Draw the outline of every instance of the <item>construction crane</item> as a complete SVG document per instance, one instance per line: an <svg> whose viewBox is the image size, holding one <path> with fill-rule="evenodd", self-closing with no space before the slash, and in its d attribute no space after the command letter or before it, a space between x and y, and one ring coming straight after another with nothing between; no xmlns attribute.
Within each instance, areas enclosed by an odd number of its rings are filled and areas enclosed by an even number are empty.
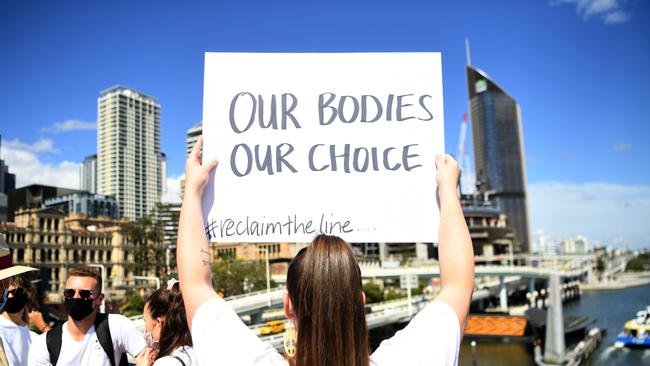
<svg viewBox="0 0 650 366"><path fill-rule="evenodd" d="M466 137L468 128L467 119L467 112L464 112L460 130L459 141L458 145L457 158L461 171L460 185L461 193L466 194L474 193L475 188L475 178L473 172L471 171L469 155L467 149Z"/></svg>

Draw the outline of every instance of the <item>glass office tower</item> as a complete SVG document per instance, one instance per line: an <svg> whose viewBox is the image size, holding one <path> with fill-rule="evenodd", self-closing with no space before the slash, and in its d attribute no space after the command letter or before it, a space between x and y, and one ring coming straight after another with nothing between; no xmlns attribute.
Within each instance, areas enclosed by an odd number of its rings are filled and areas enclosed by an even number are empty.
<svg viewBox="0 0 650 366"><path fill-rule="evenodd" d="M481 70L472 66L467 66L467 76L471 116L477 187L480 193L489 193L500 210L507 215L508 226L515 231L515 252L529 252L530 245L526 187L525 165L520 108L515 100Z"/></svg>

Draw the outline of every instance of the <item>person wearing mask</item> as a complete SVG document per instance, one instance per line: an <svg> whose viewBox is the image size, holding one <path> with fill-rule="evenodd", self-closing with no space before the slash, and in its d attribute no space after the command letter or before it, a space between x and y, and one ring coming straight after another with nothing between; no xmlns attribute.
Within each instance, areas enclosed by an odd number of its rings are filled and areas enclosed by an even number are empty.
<svg viewBox="0 0 650 366"><path fill-rule="evenodd" d="M7 305L11 311L17 307L19 301L15 295L18 292L15 287L13 278L24 273L38 270L35 268L24 266L13 266L11 253L5 241L4 236L0 233L0 312L7 310ZM28 350L29 346L24 344L32 340L25 336L25 332L22 327L17 331L13 326L9 325L6 330L4 326L0 324L0 366L15 365L21 365ZM20 334L20 341L14 338L15 334ZM1 320L3 325L5 319L4 312ZM9 300L15 298L17 300Z"/></svg>
<svg viewBox="0 0 650 366"><path fill-rule="evenodd" d="M199 364L316 366L321 365L374 366L393 365L457 365L459 346L466 320L474 284L474 261L471 239L463 215L457 192L459 169L457 162L450 156L436 156L438 194L440 209L439 255L441 277L441 289L439 295L412 319L406 327L384 342L370 356L364 309L365 296L362 290L361 273L351 247L341 238L321 234L314 239L311 245L300 251L290 264L287 276L287 292L284 297L284 312L293 324L285 333L285 359L270 344L263 342L246 327L231 307L215 293L211 283L211 261L201 208L201 196L211 170L216 167L216 161L202 162L200 155L202 140L200 137L186 163L186 189L181 210L177 245L178 271L194 346Z"/></svg>
<svg viewBox="0 0 650 366"><path fill-rule="evenodd" d="M32 303L34 288L31 282L25 276L19 275L11 278L8 292L9 294L4 310L0 316L0 334L8 361L11 365L22 366L27 365L28 355L29 348L32 342L32 338L38 335L30 330L28 325L29 319L29 310Z"/></svg>
<svg viewBox="0 0 650 366"><path fill-rule="evenodd" d="M147 343L147 347L140 355L137 360L136 366L185 366L196 365L191 336L187 323L184 304L178 281L173 279L168 281L168 288L154 291L144 304L143 317L145 324L145 339Z"/></svg>
<svg viewBox="0 0 650 366"><path fill-rule="evenodd" d="M119 314L110 314L98 313L104 296L102 292L102 280L98 271L93 268L80 267L70 269L63 294L65 306L69 314L66 322L37 337L33 342L29 352L29 366L46 365L74 365L121 366L127 364L126 353L136 357L146 346L143 336L129 319Z"/></svg>

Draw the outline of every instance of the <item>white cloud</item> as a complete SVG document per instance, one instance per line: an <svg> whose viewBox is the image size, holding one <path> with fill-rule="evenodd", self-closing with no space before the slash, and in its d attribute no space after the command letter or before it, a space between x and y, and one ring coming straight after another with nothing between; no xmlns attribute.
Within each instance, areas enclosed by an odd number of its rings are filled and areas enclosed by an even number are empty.
<svg viewBox="0 0 650 366"><path fill-rule="evenodd" d="M647 223L647 216L650 211L650 185L626 185L606 183L586 183L580 184L556 182L542 182L530 184L528 193L531 221L531 231L543 229L552 236L558 238L572 237L578 234L583 234L591 240L597 240L606 245L612 244L621 236L625 237L631 247L638 247L647 245L646 240L650 235Z"/></svg>
<svg viewBox="0 0 650 366"><path fill-rule="evenodd" d="M40 139L35 142L31 144L21 142L17 139L13 139L15 140L10 140L4 143L2 147L7 149L22 150L35 153L56 153L60 151L54 147L54 142L50 139Z"/></svg>
<svg viewBox="0 0 650 366"><path fill-rule="evenodd" d="M620 10L605 15L603 18L604 23L607 24L614 24L623 23L630 19L631 17L630 13L625 12Z"/></svg>
<svg viewBox="0 0 650 366"><path fill-rule="evenodd" d="M612 150L616 152L622 153L630 150L632 146L631 144L623 143L618 143L612 146Z"/></svg>
<svg viewBox="0 0 650 366"><path fill-rule="evenodd" d="M553 0L548 3L552 6L564 4L572 4L576 6L576 11L579 16L586 20L593 16L598 16L604 24L615 24L627 22L631 17L631 12L622 11L624 0Z"/></svg>
<svg viewBox="0 0 650 366"><path fill-rule="evenodd" d="M167 177L166 181L167 187L165 194L162 196L161 201L167 203L181 203L182 199L181 196L180 185L180 181L184 178L184 174L177 177Z"/></svg>
<svg viewBox="0 0 650 366"><path fill-rule="evenodd" d="M78 130L94 130L98 128L96 122L90 122L81 120L71 119L60 122L55 122L52 126L39 129L39 132L64 132Z"/></svg>
<svg viewBox="0 0 650 366"><path fill-rule="evenodd" d="M79 170L80 164L68 161L64 161L57 163L42 162L37 154L44 152L49 153L58 151L53 145L52 140L40 140L32 144L21 143L17 138L2 145L2 158L9 167L9 172L16 174L16 186L20 187L32 184L41 184L53 186L77 189L79 184Z"/></svg>

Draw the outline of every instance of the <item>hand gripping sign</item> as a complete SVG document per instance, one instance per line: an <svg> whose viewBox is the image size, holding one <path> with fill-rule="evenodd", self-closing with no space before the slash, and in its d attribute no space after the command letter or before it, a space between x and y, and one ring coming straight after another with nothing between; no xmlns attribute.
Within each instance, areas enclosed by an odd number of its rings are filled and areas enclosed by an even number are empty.
<svg viewBox="0 0 650 366"><path fill-rule="evenodd" d="M350 242L437 242L439 213L436 202L435 153L444 153L444 133L440 53L207 53L205 61L204 110L203 121L204 159L218 158L219 165L212 175L203 197L203 205L206 233L212 242L308 242L318 233L337 235Z"/></svg>

